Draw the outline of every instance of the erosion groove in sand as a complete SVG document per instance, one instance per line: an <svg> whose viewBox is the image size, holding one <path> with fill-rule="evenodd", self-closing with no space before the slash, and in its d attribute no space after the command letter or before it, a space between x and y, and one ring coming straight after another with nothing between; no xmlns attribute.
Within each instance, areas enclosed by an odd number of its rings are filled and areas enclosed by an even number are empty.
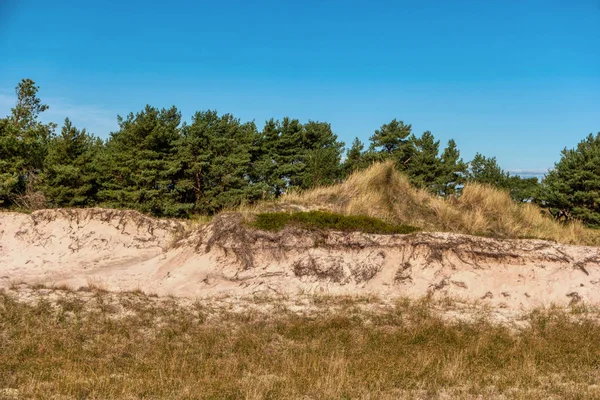
<svg viewBox="0 0 600 400"><path fill-rule="evenodd" d="M356 295L372 294L387 297L454 297L509 309L527 309L548 304L600 303L600 250L594 247L574 246L539 240L502 240L449 233L419 233L407 235L384 235L315 231L307 232L293 227L277 232L258 231L245 225L239 214L221 214L206 225L192 230L185 222L155 219L130 211L95 209L39 210L31 214L0 213L0 288L20 282L33 284L66 285L75 288L92 284L114 291L141 289L148 293L189 297L207 297L219 295L245 296L259 293L292 296L309 293Z"/></svg>

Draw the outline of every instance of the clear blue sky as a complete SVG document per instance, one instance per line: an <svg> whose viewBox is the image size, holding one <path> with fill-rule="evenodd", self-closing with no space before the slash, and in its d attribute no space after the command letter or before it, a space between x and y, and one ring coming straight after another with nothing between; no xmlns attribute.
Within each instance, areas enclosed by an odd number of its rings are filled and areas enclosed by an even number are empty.
<svg viewBox="0 0 600 400"><path fill-rule="evenodd" d="M215 109L236 115L243 120L255 120L259 128L267 118L288 116L330 122L334 130L348 145L356 135L365 142L378 126L395 118L411 123L417 134L429 129L442 143L453 137L467 160L477 152L496 157L505 169L539 170L552 167L563 147L572 147L588 134L600 131L600 0L348 1L132 1L0 0L0 116L8 113L13 101L13 88L22 77L31 77L41 86L40 97L52 107L46 117L61 123L67 114L78 124L104 138L116 127L116 115L139 110L147 103L163 108L175 104L188 120L195 110Z"/></svg>

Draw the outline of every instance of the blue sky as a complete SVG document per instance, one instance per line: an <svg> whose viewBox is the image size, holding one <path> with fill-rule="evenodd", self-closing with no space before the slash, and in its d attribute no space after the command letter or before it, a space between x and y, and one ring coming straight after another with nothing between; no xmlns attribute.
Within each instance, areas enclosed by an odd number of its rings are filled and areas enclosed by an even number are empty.
<svg viewBox="0 0 600 400"><path fill-rule="evenodd" d="M453 137L467 160L477 151L496 158L508 170L543 170L554 165L564 147L573 147L588 134L600 131L600 0L378 1L149 1L92 2L57 0L0 0L0 115L7 114L14 101L14 86L23 77L33 78L41 88L39 95L51 107L45 118L61 123L65 116L103 138L116 128L116 115L140 110L146 103L163 108L175 104L188 120L194 111L209 109L232 113L243 120L255 120L259 128L267 118L288 116L329 122L340 138L349 144L356 135L365 142L377 127L395 117L411 124L417 134L429 129L443 143Z"/></svg>

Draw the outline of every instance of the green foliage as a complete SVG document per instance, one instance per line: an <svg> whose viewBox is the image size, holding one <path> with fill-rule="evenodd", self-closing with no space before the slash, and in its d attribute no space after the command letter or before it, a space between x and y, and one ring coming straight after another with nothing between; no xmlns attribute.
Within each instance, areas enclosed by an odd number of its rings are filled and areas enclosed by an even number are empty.
<svg viewBox="0 0 600 400"><path fill-rule="evenodd" d="M305 189L311 188L317 186L329 185L340 181L342 174L342 166L340 165L341 157L341 149L337 147L331 147L319 148L308 150L305 157L306 167L302 175L299 187Z"/></svg>
<svg viewBox="0 0 600 400"><path fill-rule="evenodd" d="M412 183L418 187L427 189L433 192L437 191L436 185L440 180L442 169L441 160L439 157L439 141L436 141L430 131L426 131L418 138L412 135L409 142L413 145L412 156L406 163L406 171Z"/></svg>
<svg viewBox="0 0 600 400"><path fill-rule="evenodd" d="M509 174L500 168L495 157L489 158L477 153L470 164L470 169L468 175L468 181L491 185L506 189L508 185Z"/></svg>
<svg viewBox="0 0 600 400"><path fill-rule="evenodd" d="M522 178L518 176L510 176L508 182L508 186L512 199L518 202L538 201L538 197L540 194L541 187L538 179L534 177L530 178Z"/></svg>
<svg viewBox="0 0 600 400"><path fill-rule="evenodd" d="M179 195L186 208L195 212L213 213L225 207L234 207L243 202L255 201L261 197L266 187L260 182L252 181L251 176L256 175L252 163L259 134L254 123L243 123L229 114L219 117L216 111L196 112L191 124L183 127L183 135L177 145L176 161L178 165L178 176L177 187L180 191Z"/></svg>
<svg viewBox="0 0 600 400"><path fill-rule="evenodd" d="M464 184L467 171L467 165L460 157L460 153L454 140L450 139L447 146L441 156L439 177L436 182L436 192L444 197L453 196L459 194L459 187Z"/></svg>
<svg viewBox="0 0 600 400"><path fill-rule="evenodd" d="M0 120L0 204L5 206L10 205L12 195L18 192L20 188L24 187L24 177L19 166L23 161L21 147L15 127L8 118Z"/></svg>
<svg viewBox="0 0 600 400"><path fill-rule="evenodd" d="M415 232L418 228L406 225L398 225L390 224L376 218L360 215L356 215L348 216L329 212L317 211L301 212L289 213L279 212L258 214L252 225L258 229L276 231L283 229L286 225L294 225L309 230L316 230L361 231L359 232L382 234L407 234Z"/></svg>
<svg viewBox="0 0 600 400"><path fill-rule="evenodd" d="M12 123L17 127L23 130L26 130L35 127L39 114L47 110L49 106L42 104L40 99L36 96L39 89L31 79L23 79L17 86L15 90L17 98L17 103L14 108L11 109L12 115Z"/></svg>
<svg viewBox="0 0 600 400"><path fill-rule="evenodd" d="M513 200L520 202L535 201L540 191L540 186L537 178L522 178L518 176L512 176L506 172L499 166L495 157L487 158L478 152L470 164L470 169L467 175L468 181L473 182L490 185L509 191Z"/></svg>
<svg viewBox="0 0 600 400"><path fill-rule="evenodd" d="M377 161L394 160L398 168L407 174L413 184L441 197L457 196L466 182L489 184L509 191L513 199L520 202L534 201L550 209L553 214L578 218L591 225L600 226L600 162L598 138L591 135L575 149L563 151L562 159L541 186L535 177L524 179L502 171L495 158L488 158L478 153L468 165L462 160L455 142L451 139L440 155L440 143L429 130L418 137L413 134L411 125L395 119L377 129L370 138L369 149L356 137L342 162L344 146L327 122L310 121L303 123L296 119L268 120L260 133L253 122L242 122L230 114L218 115L216 111L197 112L189 124L181 122L181 113L174 107L162 110L149 106L136 114L131 113L125 118L118 117L119 129L105 142L73 126L68 117L59 135L55 135L56 124L39 122L39 115L49 108L36 96L39 89L31 79L23 79L15 89L16 101L10 115L0 119L0 207L28 207L23 199L36 198L36 207L53 206L88 206L97 204L111 207L130 208L160 216L189 216L195 213L209 214L261 199L277 198L291 189L304 189L339 182L353 172L367 167Z"/></svg>
<svg viewBox="0 0 600 400"><path fill-rule="evenodd" d="M311 121L302 125L298 120L285 117L282 121L271 120L267 121L258 141L259 149L259 155L255 164L256 170L256 179L266 184L269 195L278 197L290 188L308 188L318 185L324 185L334 183L342 177L342 169L340 163L344 144L338 141L336 136L332 131L329 123Z"/></svg>
<svg viewBox="0 0 600 400"><path fill-rule="evenodd" d="M42 176L42 190L51 204L62 207L71 206L88 206L94 204L96 193L98 189L97 176L93 163L95 157L102 147L102 141L88 134L85 129L81 130L74 127L70 120L66 118L60 135L52 138L48 146L48 152L45 162L45 167Z"/></svg>
<svg viewBox="0 0 600 400"><path fill-rule="evenodd" d="M439 151L439 143L430 131L426 131L419 138L412 133L411 126L395 119L388 124L384 124L371 138L371 144L368 151L363 152L364 146L357 138L348 153L343 167L346 175L356 170L365 168L374 162L390 159L394 160L398 168L406 173L414 185L427 190L434 194L444 197L458 194L460 188L464 183L468 165L460 157L460 153L454 140L450 140L447 147L440 156Z"/></svg>
<svg viewBox="0 0 600 400"><path fill-rule="evenodd" d="M160 110L147 105L144 110L136 114L131 113L124 119L119 116L118 120L120 129L112 134L97 160L98 178L101 187L98 193L99 201L111 207L124 208L131 208L161 216L173 216L184 215L186 207L179 202L177 197L178 189L175 178L178 162L175 156L175 145L179 137L181 115L175 107Z"/></svg>
<svg viewBox="0 0 600 400"><path fill-rule="evenodd" d="M32 183L37 181L37 176L43 168L49 142L55 129L55 124L43 124L37 120L40 113L46 111L49 107L43 104L37 96L38 88L31 79L23 79L15 89L17 103L11 111L11 115L0 120L0 204L4 206L12 206L16 197L23 195L28 187L32 188Z"/></svg>
<svg viewBox="0 0 600 400"><path fill-rule="evenodd" d="M560 161L555 164L555 168L549 172L543 181L543 190L540 196L540 203L549 209L552 214L556 216L562 215L567 218L579 219L591 226L600 227L600 131L595 136L591 134L579 143L575 149L563 149Z"/></svg>
<svg viewBox="0 0 600 400"><path fill-rule="evenodd" d="M346 154L346 158L342 166L343 174L345 177L356 171L368 167L368 163L367 165L364 152L364 144L358 139L360 138L355 138L351 146L348 150Z"/></svg>
<svg viewBox="0 0 600 400"><path fill-rule="evenodd" d="M259 140L259 144L261 148L261 155L258 161L259 180L265 181L270 190L270 192L274 197L278 197L285 192L293 177L297 176L301 172L304 167L301 157L301 138L302 124L297 120L293 120L286 117L280 122L273 119L267 121Z"/></svg>
<svg viewBox="0 0 600 400"><path fill-rule="evenodd" d="M333 132L329 123L310 121L303 126L301 154L302 163L305 165L304 170L296 177L289 180L292 187L296 186L305 189L316 186L331 184L340 179L342 172L340 164L344 143L337 140L339 138Z"/></svg>
<svg viewBox="0 0 600 400"><path fill-rule="evenodd" d="M446 197L457 194L459 188L464 182L464 176L466 173L466 165L460 157L460 153L456 147L456 143L452 140L448 141L448 146L440 156L439 149L440 142L435 140L434 136L430 131L426 131L419 138L412 133L402 153L411 155L402 163L401 167L409 177L411 181L415 186L425 189L434 194L439 196ZM384 157L387 158L396 158L394 157Z"/></svg>
<svg viewBox="0 0 600 400"><path fill-rule="evenodd" d="M393 119L390 123L384 124L370 137L371 143L370 149L379 153L382 153L387 156L394 156L401 166L411 155L411 146L409 138L412 133L412 125L405 125L403 121L398 121L397 119Z"/></svg>

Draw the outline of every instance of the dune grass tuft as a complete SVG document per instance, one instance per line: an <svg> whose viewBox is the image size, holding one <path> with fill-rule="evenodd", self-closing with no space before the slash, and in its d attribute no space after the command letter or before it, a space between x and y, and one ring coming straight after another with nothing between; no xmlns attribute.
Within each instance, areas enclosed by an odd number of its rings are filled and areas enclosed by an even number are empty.
<svg viewBox="0 0 600 400"><path fill-rule="evenodd" d="M312 210L320 210L349 215L365 215L383 220L391 224L415 226L428 231L441 231L486 236L500 238L533 238L556 241L569 244L600 245L600 231L587 228L578 221L567 223L557 222L547 215L537 205L516 203L511 198L508 192L487 185L475 184L467 184L459 198L443 199L432 195L427 191L415 188L404 175L396 170L392 162L373 164L369 169L355 173L342 183L300 192L288 193L279 200L279 204L294 205ZM263 207L256 207L259 212L274 208L273 204L266 203Z"/></svg>

